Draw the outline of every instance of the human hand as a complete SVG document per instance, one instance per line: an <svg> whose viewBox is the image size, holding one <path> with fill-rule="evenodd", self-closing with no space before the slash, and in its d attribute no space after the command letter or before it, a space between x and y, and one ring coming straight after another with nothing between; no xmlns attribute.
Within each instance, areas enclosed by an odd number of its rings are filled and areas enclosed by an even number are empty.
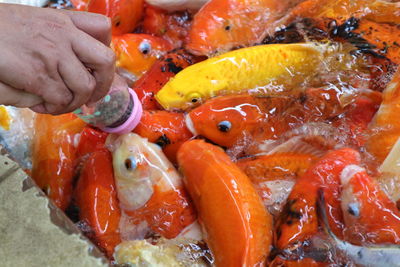
<svg viewBox="0 0 400 267"><path fill-rule="evenodd" d="M2 54L0 62L0 103L20 107L27 107L39 113L59 114L73 111L84 104L95 102L107 93L113 80L115 69L115 56L112 50L108 47L111 40L111 23L109 19L101 15L83 12L77 12L4 4L0 4L0 50Z"/></svg>

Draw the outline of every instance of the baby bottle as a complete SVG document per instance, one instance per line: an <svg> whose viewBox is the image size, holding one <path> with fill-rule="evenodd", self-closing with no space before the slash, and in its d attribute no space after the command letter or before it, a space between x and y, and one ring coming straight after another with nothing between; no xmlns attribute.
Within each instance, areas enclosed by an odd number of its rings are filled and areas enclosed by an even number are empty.
<svg viewBox="0 0 400 267"><path fill-rule="evenodd" d="M135 92L124 84L116 84L114 83L107 95L97 102L90 105L85 105L74 112L75 114L87 123L109 133L123 134L131 132L136 127L140 120L142 115L142 106Z"/></svg>

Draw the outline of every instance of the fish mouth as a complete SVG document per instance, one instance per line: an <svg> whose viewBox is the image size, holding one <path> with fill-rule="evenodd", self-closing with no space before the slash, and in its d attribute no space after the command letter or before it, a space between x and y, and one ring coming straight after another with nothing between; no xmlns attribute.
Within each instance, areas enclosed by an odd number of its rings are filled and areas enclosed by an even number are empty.
<svg viewBox="0 0 400 267"><path fill-rule="evenodd" d="M195 129L192 119L191 119L189 114L186 114L185 117L185 122L186 126L191 133L195 136L199 135L198 134L196 130Z"/></svg>

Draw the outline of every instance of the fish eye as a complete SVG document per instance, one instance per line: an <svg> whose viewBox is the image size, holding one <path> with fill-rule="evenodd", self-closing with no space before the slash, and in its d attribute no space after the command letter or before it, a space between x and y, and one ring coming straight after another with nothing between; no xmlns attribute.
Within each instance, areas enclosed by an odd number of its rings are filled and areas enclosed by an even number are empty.
<svg viewBox="0 0 400 267"><path fill-rule="evenodd" d="M124 163L125 167L128 171L132 171L136 169L137 168L137 164L136 159L132 156L131 156L127 158Z"/></svg>
<svg viewBox="0 0 400 267"><path fill-rule="evenodd" d="M145 55L150 53L151 51L151 44L146 40L145 40L141 42L139 46L139 51L143 54Z"/></svg>
<svg viewBox="0 0 400 267"><path fill-rule="evenodd" d="M219 122L217 126L219 130L219 131L223 132L227 132L231 129L232 125L230 121L223 121Z"/></svg>
<svg viewBox="0 0 400 267"><path fill-rule="evenodd" d="M194 93L189 94L188 99L187 97L188 101L189 101L193 103L196 103L200 101L201 99L201 94L200 94L196 92Z"/></svg>
<svg viewBox="0 0 400 267"><path fill-rule="evenodd" d="M359 217L360 215L360 208L358 203L349 203L348 206L348 210L347 208L348 213L356 217Z"/></svg>

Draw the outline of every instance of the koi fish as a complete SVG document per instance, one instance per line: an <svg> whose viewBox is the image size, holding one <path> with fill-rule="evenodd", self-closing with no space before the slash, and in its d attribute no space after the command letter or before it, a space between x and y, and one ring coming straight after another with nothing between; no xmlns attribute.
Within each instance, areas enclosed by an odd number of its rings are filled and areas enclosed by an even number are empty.
<svg viewBox="0 0 400 267"><path fill-rule="evenodd" d="M310 88L296 95L286 96L266 97L260 97L248 95L242 95L224 96L211 99L202 105L190 111L186 117L186 124L193 134L202 136L221 146L231 148L247 140L256 144L262 141L279 138L286 132L296 127L301 124L328 120L333 118L342 114L345 110L341 103L340 98L341 93L338 89L316 88ZM256 149L248 147L245 150L257 153Z"/></svg>
<svg viewBox="0 0 400 267"><path fill-rule="evenodd" d="M254 0L250 1L228 0L211 0L201 8L199 12L194 17L192 26L189 33L189 39L186 48L195 54L208 56L219 52L226 52L233 48L253 45L263 39L267 33L274 31L276 26L274 22L284 14L289 8L303 0L288 1Z"/></svg>
<svg viewBox="0 0 400 267"><path fill-rule="evenodd" d="M282 123L272 125L268 128L259 126L268 118L280 115L291 106L295 103L291 97L256 97L248 95L234 95L232 96L224 96L212 99L208 101L204 104L191 111L186 117L186 124L188 128L195 135L200 135L221 146L227 147L231 147L238 143L238 141L246 136L254 136L258 133L262 134L264 138L273 137L279 128L280 133L287 129L282 129ZM274 126L278 127L275 130Z"/></svg>
<svg viewBox="0 0 400 267"><path fill-rule="evenodd" d="M176 155L179 148L182 144L193 136L187 128L185 124L184 113L176 113L165 111L144 111L141 120L138 125L134 130L134 132L142 137L147 138L149 142L153 142L160 146L167 157L172 163L176 163Z"/></svg>
<svg viewBox="0 0 400 267"><path fill-rule="evenodd" d="M379 164L383 162L400 136L400 121L392 118L396 118L400 112L400 68L394 75L391 81L383 92L383 99L379 109L375 115L369 127L372 132L371 136L368 139L366 145L366 150L374 156Z"/></svg>
<svg viewBox="0 0 400 267"><path fill-rule="evenodd" d="M168 51L172 49L172 47L169 42L161 38L145 34L125 34L118 36L113 36L111 45L116 55L116 66L125 70L131 73L137 77L139 77L145 73L156 61Z"/></svg>
<svg viewBox="0 0 400 267"><path fill-rule="evenodd" d="M70 202L73 190L72 186L74 175L74 171L76 163L76 146L79 135L85 126L84 122L73 114L69 113L64 115L56 116L37 114L34 124L35 132L33 143L33 151L32 155L33 159L32 173L32 177L37 184L60 209L65 210Z"/></svg>
<svg viewBox="0 0 400 267"><path fill-rule="evenodd" d="M261 266L265 261L270 249L272 234L272 218L264 208L260 199L247 176L234 164L223 150L216 146L207 143L202 140L191 140L183 144L178 152L178 160L180 168L183 172L185 185L198 211L200 221L206 233L204 238L215 257L215 266Z"/></svg>
<svg viewBox="0 0 400 267"><path fill-rule="evenodd" d="M142 16L144 4L144 0L90 0L88 4L87 11L104 15L111 18L112 28L112 35L119 35L129 33L133 31Z"/></svg>
<svg viewBox="0 0 400 267"><path fill-rule="evenodd" d="M312 166L298 179L289 196L283 211L277 222L276 239L276 245L278 249L282 250L286 249L295 244L306 240L318 232L318 222L315 204L318 198L317 194L318 188L324 188L327 196L327 204L329 208L329 224L337 235L342 236L343 224L342 211L338 197L340 194L340 174L345 167L352 164L358 164L360 161L360 154L354 150L346 148L329 152Z"/></svg>
<svg viewBox="0 0 400 267"><path fill-rule="evenodd" d="M119 225L121 214L119 206L114 178L111 153L107 149L103 148L92 152L85 162L83 167L74 193L77 206L79 207L79 216L80 220L89 226L92 232L87 233L98 247L105 251L108 258L112 258L115 248L121 241L119 230Z"/></svg>
<svg viewBox="0 0 400 267"><path fill-rule="evenodd" d="M395 203L383 192L378 183L371 178L364 169L356 165L350 165L345 167L341 174L342 193L341 194L341 204L346 228L345 230L346 240L354 244L360 245L366 243L380 244L385 243L400 244L400 213L397 208Z"/></svg>
<svg viewBox="0 0 400 267"><path fill-rule="evenodd" d="M192 56L186 52L182 50L173 50L160 59L158 59L146 73L134 84L133 88L142 104L144 110L154 110L159 109L157 102L154 98L154 95L173 77L183 69L194 63L196 59Z"/></svg>
<svg viewBox="0 0 400 267"><path fill-rule="evenodd" d="M298 17L315 18L319 18L324 17L337 19L339 23L342 23L351 17L360 18L364 18L379 23L390 23L399 24L400 20L397 13L400 7L400 3L392 3L387 1L377 0L372 1L368 0L359 0L355 1L349 0L341 0L337 1L327 0L320 1L316 0L306 0L292 9L287 16L286 20L291 21Z"/></svg>
<svg viewBox="0 0 400 267"><path fill-rule="evenodd" d="M247 175L255 187L264 204L272 215L278 215L281 211L285 202L293 187L297 178L303 175L306 170L315 162L317 158L311 154L292 152L284 152L268 155L264 155L240 159L236 163L239 168Z"/></svg>
<svg viewBox="0 0 400 267"><path fill-rule="evenodd" d="M326 211L326 205L323 191L319 189L319 196L317 201L318 219L322 227L336 248L346 254L352 261L358 265L363 266L373 267L400 266L400 246L393 245L391 246L388 245L379 247L380 246L372 246L366 247L353 245L345 241L339 239L332 231L329 226L328 217Z"/></svg>
<svg viewBox="0 0 400 267"><path fill-rule="evenodd" d="M299 88L321 87L330 84L318 79L318 73L334 73L352 70L363 71L361 67L367 62L362 58L355 58L348 52L355 47L333 44L301 43L294 44L277 44L263 45L240 49L197 63L183 70L168 82L156 95L157 101L166 109L177 109L186 110L202 103L208 99L219 95L236 94L245 92L265 96L289 94L300 90ZM343 57L341 61L336 61L337 57ZM337 80L337 75L333 78Z"/></svg>
<svg viewBox="0 0 400 267"><path fill-rule="evenodd" d="M166 238L174 238L182 233L186 233L186 228L189 228L196 223L196 213L184 189L182 182L182 178L162 152L160 147L147 141L147 140L134 133L118 136L110 135L107 142L113 154L113 162L115 179L121 210L129 217L128 220L134 227L139 228L145 224L146 231L156 233ZM193 227L192 231L199 231L198 227Z"/></svg>

